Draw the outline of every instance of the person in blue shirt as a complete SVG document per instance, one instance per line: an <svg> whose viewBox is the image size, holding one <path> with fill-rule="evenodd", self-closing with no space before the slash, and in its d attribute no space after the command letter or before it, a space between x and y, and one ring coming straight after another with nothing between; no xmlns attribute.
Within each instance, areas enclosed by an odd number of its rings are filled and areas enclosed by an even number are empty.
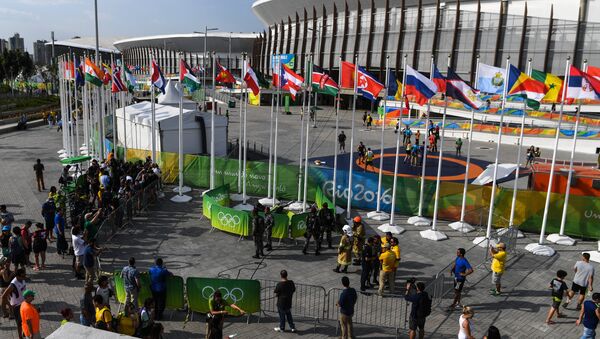
<svg viewBox="0 0 600 339"><path fill-rule="evenodd" d="M450 311L451 310L457 307L462 309L462 305L460 303L462 290L467 276L471 274L473 270L468 260L464 257L466 252L464 248L458 248L456 254L457 255L454 262L451 267L450 273L454 275L454 299L453 303L449 307Z"/></svg>
<svg viewBox="0 0 600 339"><path fill-rule="evenodd" d="M149 269L149 274L151 282L151 290L155 304L155 320L161 320L164 312L166 300L166 283L167 277L173 275L163 266L163 262L162 258L157 258L155 261L155 265Z"/></svg>
<svg viewBox="0 0 600 339"><path fill-rule="evenodd" d="M341 339L349 339L353 338L353 329L352 318L354 311L354 307L356 303L357 299L357 291L353 288L349 287L350 283L348 276L344 276L341 280L344 290L340 294L338 301L336 305L339 307L340 315Z"/></svg>
<svg viewBox="0 0 600 339"><path fill-rule="evenodd" d="M67 252L68 248L68 244L65 238L65 231L66 221L64 217L62 208L58 208L55 215L54 220L54 232L57 238L57 254L64 256Z"/></svg>
<svg viewBox="0 0 600 339"><path fill-rule="evenodd" d="M595 338L596 333L595 333L600 317L600 293L594 293L592 296L592 300L587 300L584 302L580 312L579 317L576 322L577 327L583 323L584 329L583 333L581 337L583 339L591 338Z"/></svg>

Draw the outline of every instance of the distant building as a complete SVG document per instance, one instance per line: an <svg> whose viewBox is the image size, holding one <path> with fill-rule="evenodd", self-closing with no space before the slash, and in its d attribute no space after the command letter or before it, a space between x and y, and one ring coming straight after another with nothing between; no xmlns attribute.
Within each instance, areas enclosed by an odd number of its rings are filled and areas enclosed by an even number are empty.
<svg viewBox="0 0 600 339"><path fill-rule="evenodd" d="M24 39L20 37L20 33L15 33L13 37L9 37L9 50L14 51L18 50L21 51L25 51L24 44Z"/></svg>
<svg viewBox="0 0 600 339"><path fill-rule="evenodd" d="M45 65L49 64L51 55L47 52L49 52L46 48L46 43L48 43L48 41L44 40L38 40L33 43L34 60L33 60L36 65Z"/></svg>
<svg viewBox="0 0 600 339"><path fill-rule="evenodd" d="M5 39L0 38L0 53L2 53L6 50L8 50L8 41Z"/></svg>

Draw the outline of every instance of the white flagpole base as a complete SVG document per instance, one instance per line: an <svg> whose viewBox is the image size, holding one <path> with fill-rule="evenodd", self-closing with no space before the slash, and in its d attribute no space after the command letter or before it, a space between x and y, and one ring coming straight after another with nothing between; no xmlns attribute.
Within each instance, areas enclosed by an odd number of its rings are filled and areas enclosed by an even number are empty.
<svg viewBox="0 0 600 339"><path fill-rule="evenodd" d="M243 201L244 199L244 198L243 194L237 193L230 193L229 196L232 201ZM246 198L247 200L247 196L246 194Z"/></svg>
<svg viewBox="0 0 600 339"><path fill-rule="evenodd" d="M241 203L237 205L232 208L239 211L251 211L255 208L254 207L253 205L248 203L244 204L245 203Z"/></svg>
<svg viewBox="0 0 600 339"><path fill-rule="evenodd" d="M419 216L411 216L413 217L409 217L407 220L408 223L416 226L427 226L431 225L431 220L427 218Z"/></svg>
<svg viewBox="0 0 600 339"><path fill-rule="evenodd" d="M79 150L83 151L89 149L85 146L83 146L79 148L81 149Z"/></svg>
<svg viewBox="0 0 600 339"><path fill-rule="evenodd" d="M471 242L474 244L478 245L479 247L486 248L490 246L490 245L494 247L497 245L497 241L493 239L489 239L484 236L479 236L481 237L477 237Z"/></svg>
<svg viewBox="0 0 600 339"><path fill-rule="evenodd" d="M296 201L287 206L287 209L293 211L300 211L305 210L309 208L309 205L304 203L300 201Z"/></svg>
<svg viewBox="0 0 600 339"><path fill-rule="evenodd" d="M367 213L367 218L378 221L390 220L390 216L388 213L381 211L372 211Z"/></svg>
<svg viewBox="0 0 600 339"><path fill-rule="evenodd" d="M528 251L535 255L544 256L545 256L549 257L554 255L555 251L552 247L544 245L537 243L530 243L524 248Z"/></svg>
<svg viewBox="0 0 600 339"><path fill-rule="evenodd" d="M422 238L435 241L440 241L448 239L448 237L442 232L436 230L428 229L429 230L420 231L420 234Z"/></svg>
<svg viewBox="0 0 600 339"><path fill-rule="evenodd" d="M378 229L379 230L385 233L390 232L394 234L401 234L406 231L405 230L403 227L397 225L389 224L391 223L386 223L379 226Z"/></svg>
<svg viewBox="0 0 600 339"><path fill-rule="evenodd" d="M500 236L507 232L508 232L509 228L507 227L508 228L503 228L497 231L497 234ZM517 238L523 238L525 237L523 233L519 230L517 230Z"/></svg>
<svg viewBox="0 0 600 339"><path fill-rule="evenodd" d="M68 152L64 149L61 149L56 152L59 154L64 154Z"/></svg>
<svg viewBox="0 0 600 339"><path fill-rule="evenodd" d="M470 225L470 224L463 221L458 221L449 224L449 227L454 230L463 233L468 233L474 231L474 227Z"/></svg>
<svg viewBox="0 0 600 339"><path fill-rule="evenodd" d="M582 254L584 253L588 253L590 256L590 261L591 261L595 262L600 263L600 251L588 251L586 252L582 252Z"/></svg>
<svg viewBox="0 0 600 339"><path fill-rule="evenodd" d="M264 206L273 206L274 204L276 205L280 203L279 200L275 199L275 200L271 197L267 197L259 200L259 203L263 205Z"/></svg>
<svg viewBox="0 0 600 339"><path fill-rule="evenodd" d="M60 154L59 157L60 159L64 159L69 158L69 155L66 153L62 153L64 154Z"/></svg>
<svg viewBox="0 0 600 339"><path fill-rule="evenodd" d="M174 196L170 199L172 202L179 203L186 203L191 201L192 199L192 197L184 194L180 195L179 194Z"/></svg>
<svg viewBox="0 0 600 339"><path fill-rule="evenodd" d="M88 155L88 151L87 150L83 150L82 149L81 154L87 156Z"/></svg>
<svg viewBox="0 0 600 339"><path fill-rule="evenodd" d="M573 246L576 244L576 240L572 239L571 237L558 234L549 234L546 239L551 242L560 245L569 246Z"/></svg>
<svg viewBox="0 0 600 339"><path fill-rule="evenodd" d="M190 187L186 186L182 186L181 189L181 193L179 187L180 186L178 186L173 189L173 192L178 193L184 194L187 193L191 192L193 190Z"/></svg>

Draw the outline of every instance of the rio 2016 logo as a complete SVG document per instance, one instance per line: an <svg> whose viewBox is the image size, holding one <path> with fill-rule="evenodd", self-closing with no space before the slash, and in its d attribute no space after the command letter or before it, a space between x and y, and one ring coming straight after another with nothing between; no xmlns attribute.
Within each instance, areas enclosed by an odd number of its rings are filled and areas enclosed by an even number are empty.
<svg viewBox="0 0 600 339"><path fill-rule="evenodd" d="M363 184L355 184L353 187L352 201L372 203L377 201L377 191L367 190ZM380 199L382 203L386 205L390 205L392 201L391 190L393 189L389 188L382 192ZM333 196L333 181L325 181L322 186L322 190L329 196ZM348 199L348 188L343 189L339 185L336 191L336 198Z"/></svg>

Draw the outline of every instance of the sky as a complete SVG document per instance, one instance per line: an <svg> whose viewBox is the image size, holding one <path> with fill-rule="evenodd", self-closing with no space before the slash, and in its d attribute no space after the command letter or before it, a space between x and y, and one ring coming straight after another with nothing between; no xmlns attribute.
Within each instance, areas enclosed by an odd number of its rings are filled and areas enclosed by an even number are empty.
<svg viewBox="0 0 600 339"><path fill-rule="evenodd" d="M99 34L101 38L124 38L163 34L188 33L203 31L205 26L218 28L225 32L262 32L264 27L251 10L252 0L98 0ZM68 39L74 36L95 36L94 19L94 0L0 0L0 38L7 39L17 31L24 38L25 47L29 52L33 51L32 43L39 39L50 40L50 32L54 31L56 40Z"/></svg>

